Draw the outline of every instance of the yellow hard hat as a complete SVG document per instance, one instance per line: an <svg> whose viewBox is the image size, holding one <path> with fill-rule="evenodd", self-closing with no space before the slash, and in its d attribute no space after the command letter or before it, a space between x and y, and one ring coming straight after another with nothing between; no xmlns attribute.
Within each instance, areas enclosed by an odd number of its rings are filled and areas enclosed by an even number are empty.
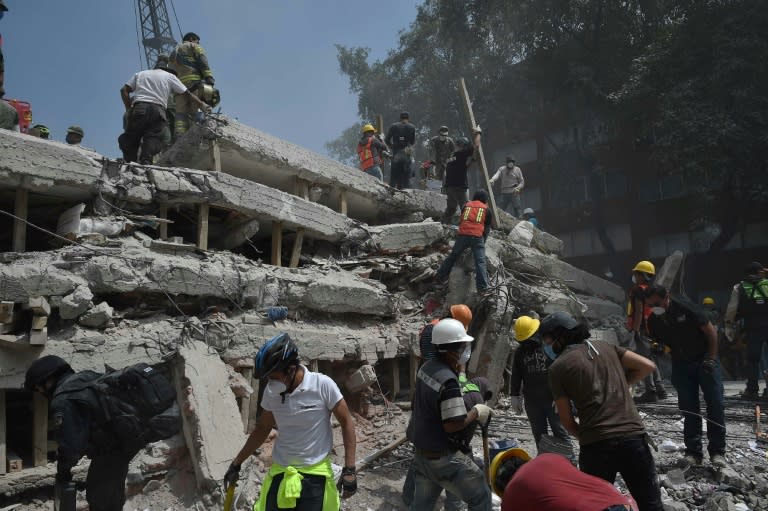
<svg viewBox="0 0 768 511"><path fill-rule="evenodd" d="M705 297L702 302L703 305L715 305L715 302L713 298L708 296L709 297Z"/></svg>
<svg viewBox="0 0 768 511"><path fill-rule="evenodd" d="M374 132L376 131L372 124L367 124L363 126L361 131L363 133L370 132L368 131Z"/></svg>
<svg viewBox="0 0 768 511"><path fill-rule="evenodd" d="M514 330L516 341L521 342L527 340L537 332L541 323L540 320L527 316L521 316L514 322Z"/></svg>
<svg viewBox="0 0 768 511"><path fill-rule="evenodd" d="M504 489L506 488L499 488L496 484L496 480L497 472L503 462L509 458L518 458L525 462L529 461L531 458L527 451L521 448L512 448L497 454L492 461L490 467L489 477L492 489L499 497L503 497Z"/></svg>
<svg viewBox="0 0 768 511"><path fill-rule="evenodd" d="M633 269L633 271L641 272L646 273L651 275L655 275L655 266L650 261L644 260L637 263Z"/></svg>

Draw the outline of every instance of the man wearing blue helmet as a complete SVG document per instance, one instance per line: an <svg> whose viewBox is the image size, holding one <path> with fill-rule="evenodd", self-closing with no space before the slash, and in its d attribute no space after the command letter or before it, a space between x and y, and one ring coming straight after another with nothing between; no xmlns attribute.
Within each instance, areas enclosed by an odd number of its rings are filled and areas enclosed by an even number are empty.
<svg viewBox="0 0 768 511"><path fill-rule="evenodd" d="M340 508L339 493L334 480L329 453L334 446L330 417L332 412L341 426L345 453L345 462L340 483L344 498L354 495L357 489L355 461L356 438L354 421L337 385L326 375L313 372L299 362L298 347L285 332L272 338L260 349L255 358L254 376L267 381L261 404L264 410L256 427L230 466L225 476L225 483L228 487L238 480L241 464L265 442L274 427L280 429L272 453L273 463L263 483L260 497L254 509L261 511L274 511L278 509L296 509L316 511L334 511Z"/></svg>

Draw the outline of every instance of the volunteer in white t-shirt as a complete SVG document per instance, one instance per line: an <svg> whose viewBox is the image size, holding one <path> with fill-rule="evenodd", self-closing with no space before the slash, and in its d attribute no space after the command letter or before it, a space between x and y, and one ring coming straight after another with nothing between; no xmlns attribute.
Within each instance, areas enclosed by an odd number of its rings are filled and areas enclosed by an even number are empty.
<svg viewBox="0 0 768 511"><path fill-rule="evenodd" d="M333 476L329 454L334 445L330 417L332 412L341 426L345 455L345 465L342 471L341 488L345 499L356 492L355 453L356 444L355 425L346 403L334 381L324 374L312 372L299 363L298 349L288 335L284 333L272 338L260 349L255 358L255 378L269 378L261 403L264 410L255 429L231 464L225 476L225 485L231 485L237 481L241 464L267 439L273 427L277 427L279 431L272 453L273 463L262 485L260 498L254 509L258 511L275 511L279 509L300 509L310 511L337 511L340 506L339 494Z"/></svg>

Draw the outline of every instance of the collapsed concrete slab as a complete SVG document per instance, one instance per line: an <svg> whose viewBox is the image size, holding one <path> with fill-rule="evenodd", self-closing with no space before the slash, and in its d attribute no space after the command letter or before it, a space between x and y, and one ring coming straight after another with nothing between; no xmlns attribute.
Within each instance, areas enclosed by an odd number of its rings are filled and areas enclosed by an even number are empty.
<svg viewBox="0 0 768 511"><path fill-rule="evenodd" d="M684 254L678 250L669 255L665 260L661 268L657 272L654 278L654 283L664 286L667 290L671 290L682 264L684 258Z"/></svg>
<svg viewBox="0 0 768 511"><path fill-rule="evenodd" d="M438 219L447 206L445 196L432 192L417 190L399 191L388 186L355 168L349 167L302 147L285 141L227 117L223 117L212 133L211 126L195 126L162 155L162 163L183 167L207 170L211 168L211 152L209 141L213 135L218 142L222 172L255 181L284 192L297 193L297 179L310 188L321 188L317 198L318 202L338 211L343 192L349 216L370 223L381 223L416 212Z"/></svg>
<svg viewBox="0 0 768 511"><path fill-rule="evenodd" d="M423 250L443 239L444 233L443 225L438 222L421 222L419 223L409 223L391 224L380 226L370 226L366 229L370 237L370 246L374 247L372 251L387 254L407 253L407 252Z"/></svg>

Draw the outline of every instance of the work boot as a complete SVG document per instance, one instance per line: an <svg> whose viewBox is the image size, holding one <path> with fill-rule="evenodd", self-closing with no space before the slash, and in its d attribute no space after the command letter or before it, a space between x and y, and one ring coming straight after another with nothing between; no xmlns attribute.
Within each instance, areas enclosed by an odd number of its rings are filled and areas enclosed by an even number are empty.
<svg viewBox="0 0 768 511"><path fill-rule="evenodd" d="M657 392L653 391L646 390L641 396L634 398L635 404L655 403L658 401Z"/></svg>
<svg viewBox="0 0 768 511"><path fill-rule="evenodd" d="M703 462L703 457L698 455L690 454L686 454L682 461L689 466L701 466Z"/></svg>
<svg viewBox="0 0 768 511"><path fill-rule="evenodd" d="M656 389L656 394L659 400L665 400L668 398L668 394L664 387L661 385L657 384Z"/></svg>
<svg viewBox="0 0 768 511"><path fill-rule="evenodd" d="M740 394L740 399L751 400L756 400L759 398L759 394L758 389L752 389L748 387Z"/></svg>
<svg viewBox="0 0 768 511"><path fill-rule="evenodd" d="M727 468L727 462L723 454L711 454L710 459L712 466L718 469Z"/></svg>

